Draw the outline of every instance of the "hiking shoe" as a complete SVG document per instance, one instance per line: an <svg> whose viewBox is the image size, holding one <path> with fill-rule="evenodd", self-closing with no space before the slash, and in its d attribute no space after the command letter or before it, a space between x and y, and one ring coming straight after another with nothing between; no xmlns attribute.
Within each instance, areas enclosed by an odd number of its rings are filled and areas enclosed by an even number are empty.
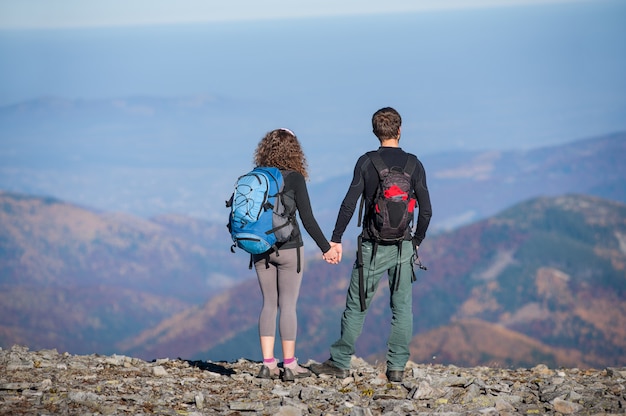
<svg viewBox="0 0 626 416"><path fill-rule="evenodd" d="M257 376L257 378L267 379L271 379L278 378L280 375L280 369L277 365L279 361L275 360L273 364L266 365L268 364L263 364Z"/></svg>
<svg viewBox="0 0 626 416"><path fill-rule="evenodd" d="M308 369L301 367L295 359L292 363L288 364L283 364L283 381L293 381L297 378L311 377L311 373Z"/></svg>
<svg viewBox="0 0 626 416"><path fill-rule="evenodd" d="M349 369L344 369L337 367L330 359L320 364L314 363L310 365L311 371L317 375L321 375L323 374L330 375L334 376L338 378L345 378L349 376Z"/></svg>
<svg viewBox="0 0 626 416"><path fill-rule="evenodd" d="M386 375L389 381L392 382L402 382L402 380L404 372L403 370L386 370Z"/></svg>

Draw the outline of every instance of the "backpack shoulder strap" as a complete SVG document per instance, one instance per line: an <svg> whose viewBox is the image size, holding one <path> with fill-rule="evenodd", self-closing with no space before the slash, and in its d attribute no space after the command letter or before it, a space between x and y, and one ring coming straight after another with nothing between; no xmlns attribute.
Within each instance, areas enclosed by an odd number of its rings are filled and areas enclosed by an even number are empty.
<svg viewBox="0 0 626 416"><path fill-rule="evenodd" d="M381 177L387 173L389 169L378 152L379 151L370 151L366 153L373 165L377 171L377 172L380 178Z"/></svg>
<svg viewBox="0 0 626 416"><path fill-rule="evenodd" d="M371 151L366 153L369 158L380 176L384 175L389 169L378 152L379 151ZM411 177L417 166L417 159L415 156L409 154L403 170L405 172Z"/></svg>
<svg viewBox="0 0 626 416"><path fill-rule="evenodd" d="M283 176L281 172L278 168L272 167L258 167L254 169L258 171L263 171L263 172L271 177L277 185L282 185L283 180Z"/></svg>
<svg viewBox="0 0 626 416"><path fill-rule="evenodd" d="M382 181L389 171L389 169L378 152L379 151L368 151L365 155L369 158L376 170L380 181ZM365 212L364 214L365 197L362 195L360 199L357 227L361 227L361 226L364 221Z"/></svg>
<svg viewBox="0 0 626 416"><path fill-rule="evenodd" d="M410 176L412 176L417 166L417 158L409 153L407 160L403 170L406 173Z"/></svg>
<svg viewBox="0 0 626 416"><path fill-rule="evenodd" d="M415 170L417 166L417 157L413 155L409 154L405 165L403 171L404 169L405 174L409 176L412 185L412 177ZM416 193L415 188L410 191L415 195Z"/></svg>

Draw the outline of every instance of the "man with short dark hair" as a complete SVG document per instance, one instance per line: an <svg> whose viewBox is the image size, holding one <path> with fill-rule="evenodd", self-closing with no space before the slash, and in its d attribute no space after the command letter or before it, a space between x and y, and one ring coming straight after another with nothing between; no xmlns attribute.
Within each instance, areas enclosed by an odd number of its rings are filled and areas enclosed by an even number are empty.
<svg viewBox="0 0 626 416"><path fill-rule="evenodd" d="M327 374L342 378L349 376L351 358L354 353L356 340L360 336L369 305L375 294L382 275L388 272L392 316L386 361L387 366L386 375L391 382L398 382L402 380L404 369L410 355L409 346L413 331L412 298L412 284L415 279L412 262L417 259L417 250L425 236L432 213L424 166L415 155L406 152L399 147L401 132L401 116L395 109L388 107L378 110L372 117L373 131L381 143L377 151L364 154L357 161L350 186L340 208L331 240L341 260L342 248L341 239L353 215L359 198L365 209L362 232L359 237L357 260L352 272L346 300L346 305L341 320L341 336L330 348L330 358L322 364L313 364L309 367L316 375ZM378 206L375 202L380 180L378 172L382 165L390 169L403 170L406 176L410 176L410 200L419 207L414 234L411 221L401 229L396 241L383 240L377 232L378 225L374 224ZM409 207L411 220L413 211Z"/></svg>

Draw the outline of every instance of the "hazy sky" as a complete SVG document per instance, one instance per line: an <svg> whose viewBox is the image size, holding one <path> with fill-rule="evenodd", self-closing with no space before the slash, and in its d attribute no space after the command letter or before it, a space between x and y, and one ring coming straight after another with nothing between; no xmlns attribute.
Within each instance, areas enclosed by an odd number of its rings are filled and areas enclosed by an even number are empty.
<svg viewBox="0 0 626 416"><path fill-rule="evenodd" d="M292 128L305 142L312 178L318 182L335 175L348 175L364 146L374 145L369 122L373 111L389 104L401 111L406 148L422 156L446 151L530 149L626 130L626 0L336 0L225 0L0 0L0 188L55 196L109 210L143 213L160 209L192 212L220 212L221 206L208 210L205 174L188 173L212 160L216 140L222 144L218 163L209 163L221 175L234 176L250 165L252 149L261 134L279 126ZM135 169L138 180L128 184L126 169L115 179L96 170L102 165ZM215 181L215 195L230 193L231 181ZM164 169L163 180L156 180L145 168ZM10 172L14 167L32 169L30 176ZM38 169L60 168L56 176ZM172 168L181 169L181 176L169 175ZM74 186L67 175L77 179Z"/></svg>
<svg viewBox="0 0 626 416"><path fill-rule="evenodd" d="M40 28L131 25L241 20L249 20L302 17L337 16L383 13L412 12L439 9L455 9L534 4L573 2L577 0L389 0L383 2L379 0L307 0L303 1L283 0L231 0L225 1L205 0L77 0L0 0L0 28Z"/></svg>

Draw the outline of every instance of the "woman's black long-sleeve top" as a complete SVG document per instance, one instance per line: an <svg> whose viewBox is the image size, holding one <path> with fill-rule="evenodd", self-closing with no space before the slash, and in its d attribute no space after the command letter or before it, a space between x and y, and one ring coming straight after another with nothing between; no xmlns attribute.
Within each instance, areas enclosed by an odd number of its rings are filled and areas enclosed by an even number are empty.
<svg viewBox="0 0 626 416"><path fill-rule="evenodd" d="M324 235L315 218L312 209L305 179L301 173L294 171L280 171L283 173L284 181L285 204L291 206L295 200L295 208L305 229L323 253L327 252L330 248L330 244ZM279 246L279 248L292 248L304 246L299 226L296 222L296 230L293 237L288 241ZM293 205L290 209L294 209Z"/></svg>

